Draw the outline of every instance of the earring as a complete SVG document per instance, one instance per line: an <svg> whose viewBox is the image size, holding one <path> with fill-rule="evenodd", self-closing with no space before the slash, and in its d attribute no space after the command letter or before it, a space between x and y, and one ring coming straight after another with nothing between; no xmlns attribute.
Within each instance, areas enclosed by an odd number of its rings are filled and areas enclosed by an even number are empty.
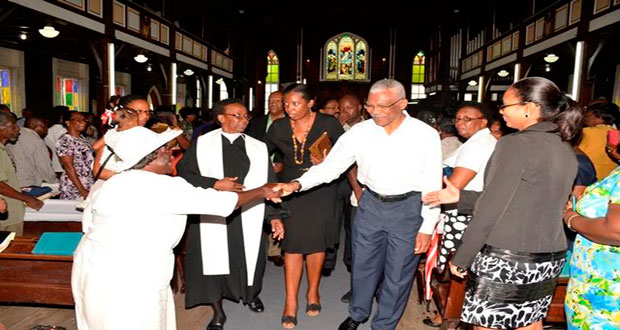
<svg viewBox="0 0 620 330"><path fill-rule="evenodd" d="M525 116L527 119L529 116L529 114L526 113Z"/></svg>

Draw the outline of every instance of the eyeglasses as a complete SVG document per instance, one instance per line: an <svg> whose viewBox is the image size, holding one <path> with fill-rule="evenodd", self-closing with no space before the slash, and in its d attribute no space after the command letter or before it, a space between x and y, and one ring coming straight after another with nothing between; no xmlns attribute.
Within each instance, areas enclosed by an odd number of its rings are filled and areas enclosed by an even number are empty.
<svg viewBox="0 0 620 330"><path fill-rule="evenodd" d="M122 110L126 111L130 113L136 113L141 114L146 113L150 115L153 114L154 111L149 109L150 110L141 110L124 107L121 105L118 106L114 108L113 111L117 111Z"/></svg>
<svg viewBox="0 0 620 330"><path fill-rule="evenodd" d="M251 115L247 114L231 113L233 114L226 113L222 113L222 115L226 115L234 117L237 119L243 119L249 120L253 117Z"/></svg>
<svg viewBox="0 0 620 330"><path fill-rule="evenodd" d="M506 105L502 105L497 108L500 110L502 110L506 108L518 105L523 105L529 103L527 102L517 102L519 103L515 103Z"/></svg>
<svg viewBox="0 0 620 330"><path fill-rule="evenodd" d="M467 117L457 118L459 117L452 119L453 124L455 124L460 121L462 121L466 123L468 123L474 120L483 119L485 118L483 117L479 117L473 118Z"/></svg>
<svg viewBox="0 0 620 330"><path fill-rule="evenodd" d="M389 105L374 105L364 104L364 108L369 111L372 111L376 108L380 110L386 110L390 108L405 98L401 98Z"/></svg>

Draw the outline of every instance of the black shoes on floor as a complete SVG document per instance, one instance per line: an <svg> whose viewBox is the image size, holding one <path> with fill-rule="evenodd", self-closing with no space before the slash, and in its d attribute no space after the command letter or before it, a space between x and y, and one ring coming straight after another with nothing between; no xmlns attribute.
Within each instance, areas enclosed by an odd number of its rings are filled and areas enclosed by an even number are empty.
<svg viewBox="0 0 620 330"><path fill-rule="evenodd" d="M351 290L350 290L344 294L341 298L341 302L345 303L349 303L351 298Z"/></svg>
<svg viewBox="0 0 620 330"><path fill-rule="evenodd" d="M247 304L250 310L254 312L259 313L263 312L265 308L260 298L259 297L255 297L251 302Z"/></svg>
<svg viewBox="0 0 620 330"><path fill-rule="evenodd" d="M354 320L350 317L349 316L346 320L341 323L338 329L339 330L356 330L358 327L362 322L359 322Z"/></svg>

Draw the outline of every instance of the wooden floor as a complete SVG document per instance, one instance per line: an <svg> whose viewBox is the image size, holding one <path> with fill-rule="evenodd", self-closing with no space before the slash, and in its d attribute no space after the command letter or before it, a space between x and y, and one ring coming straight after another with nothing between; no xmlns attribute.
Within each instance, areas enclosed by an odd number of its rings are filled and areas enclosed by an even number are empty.
<svg viewBox="0 0 620 330"><path fill-rule="evenodd" d="M64 327L68 330L76 330L77 327L73 308L35 307L16 306L0 305L0 330L2 330L2 323L7 330L28 330L37 325L43 325L60 326ZM176 295L175 300L177 319L177 326L179 330L183 330L204 329L204 326L211 316L211 308L206 306L201 306L188 310L184 309L184 295Z"/></svg>
<svg viewBox="0 0 620 330"><path fill-rule="evenodd" d="M73 308L33 307L0 305L0 330L4 330L2 327L3 324L7 330L28 330L37 325L42 325L61 326L69 330L77 330L74 312ZM184 308L184 295L176 295L175 299L177 318L177 328L180 330L202 330L210 319L212 311L210 307L205 306L201 306L188 310ZM414 329L431 329L421 324L421 320L425 317L423 312L423 308L414 301L414 296L412 295L397 330Z"/></svg>

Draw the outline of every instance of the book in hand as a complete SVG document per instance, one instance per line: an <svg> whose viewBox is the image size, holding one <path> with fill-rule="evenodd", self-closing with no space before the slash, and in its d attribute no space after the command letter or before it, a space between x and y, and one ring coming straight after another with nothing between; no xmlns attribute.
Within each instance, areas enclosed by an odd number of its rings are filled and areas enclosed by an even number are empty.
<svg viewBox="0 0 620 330"><path fill-rule="evenodd" d="M325 153L325 156L331 149L332 145L328 135L327 132L323 132L319 138L309 147L309 150L312 156L319 159L323 159Z"/></svg>
<svg viewBox="0 0 620 330"><path fill-rule="evenodd" d="M26 187L22 188L22 192L32 197L38 198L40 200L44 200L49 198L52 197L52 188L48 187L36 186L28 186L30 187Z"/></svg>
<svg viewBox="0 0 620 330"><path fill-rule="evenodd" d="M0 231L0 253L4 251L9 245L11 241L15 238L15 232L5 231Z"/></svg>
<svg viewBox="0 0 620 330"><path fill-rule="evenodd" d="M81 239L83 234L79 232L44 232L39 239L32 252L33 254L56 255L72 256Z"/></svg>

